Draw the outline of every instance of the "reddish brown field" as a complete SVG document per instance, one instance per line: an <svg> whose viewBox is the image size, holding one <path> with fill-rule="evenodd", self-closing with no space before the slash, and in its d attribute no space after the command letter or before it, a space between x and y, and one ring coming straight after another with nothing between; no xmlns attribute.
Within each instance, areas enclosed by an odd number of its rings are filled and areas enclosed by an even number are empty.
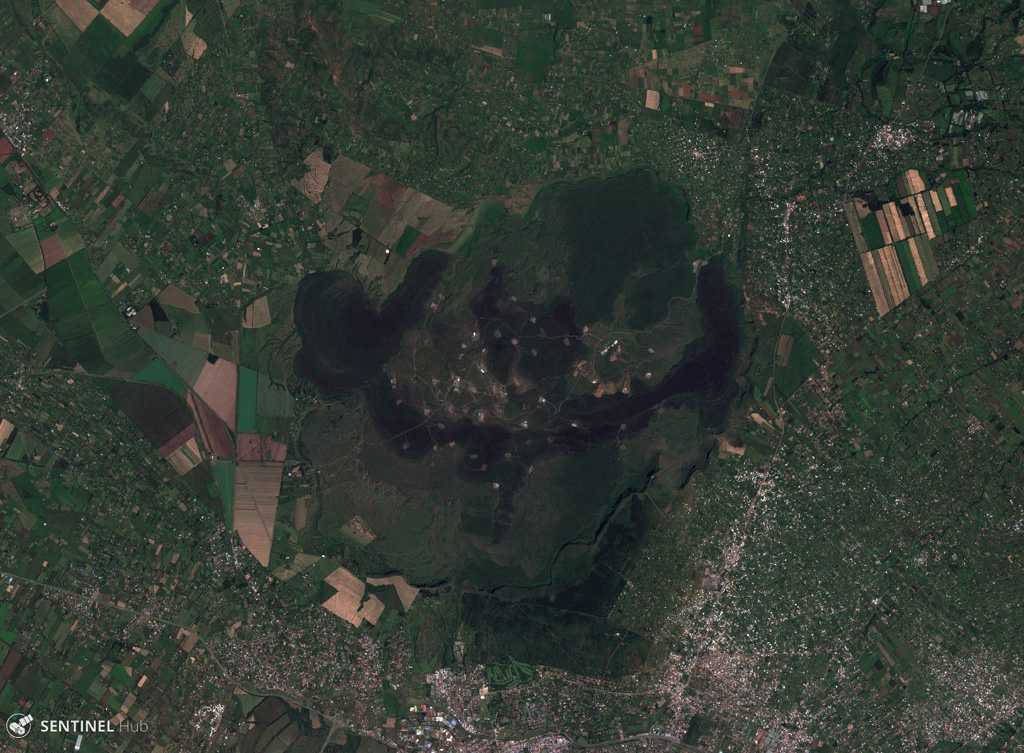
<svg viewBox="0 0 1024 753"><path fill-rule="evenodd" d="M195 424L191 424L159 448L159 455L165 459L196 435L198 430Z"/></svg>
<svg viewBox="0 0 1024 753"><path fill-rule="evenodd" d="M42 252L43 260L45 269L49 269L67 258L66 254L59 238L56 234L39 242L40 248Z"/></svg>
<svg viewBox="0 0 1024 753"><path fill-rule="evenodd" d="M268 437L263 439L259 434L241 433L237 435L236 445L238 461L242 463L262 464L270 462L278 463L285 461L288 446Z"/></svg>
<svg viewBox="0 0 1024 753"><path fill-rule="evenodd" d="M236 419L237 365L222 358L213 363L207 362L194 387L195 393L210 407L229 429L234 430Z"/></svg>
<svg viewBox="0 0 1024 753"><path fill-rule="evenodd" d="M187 402L195 418L203 442L210 454L225 458L234 458L234 448L229 433L223 424L209 408L190 391L187 395Z"/></svg>

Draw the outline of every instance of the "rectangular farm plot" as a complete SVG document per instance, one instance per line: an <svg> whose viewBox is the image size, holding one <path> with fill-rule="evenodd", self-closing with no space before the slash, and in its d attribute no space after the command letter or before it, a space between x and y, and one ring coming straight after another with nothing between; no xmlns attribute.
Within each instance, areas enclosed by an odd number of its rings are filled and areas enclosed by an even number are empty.
<svg viewBox="0 0 1024 753"><path fill-rule="evenodd" d="M45 276L49 291L47 321L67 349L85 369L94 373L108 373L116 369L126 369L129 375L135 372L145 363L143 350L133 331L106 294L93 272L86 254L77 254L61 261L46 270Z"/></svg>
<svg viewBox="0 0 1024 753"><path fill-rule="evenodd" d="M857 246L858 252L863 253L867 251L868 247L857 206L854 200L846 200L843 206Z"/></svg>
<svg viewBox="0 0 1024 753"><path fill-rule="evenodd" d="M48 269L68 257L65 251L58 235L54 234L40 241L39 246L41 250L44 268Z"/></svg>
<svg viewBox="0 0 1024 753"><path fill-rule="evenodd" d="M194 386L194 391L214 412L225 424L229 429L234 430L236 425L236 395L238 384L238 370L236 364L218 357L213 363L208 359Z"/></svg>
<svg viewBox="0 0 1024 753"><path fill-rule="evenodd" d="M257 398L257 422L260 427L260 431L267 432L265 426L289 418L294 415L294 397L283 387L273 384L268 376L264 374L259 374Z"/></svg>
<svg viewBox="0 0 1024 753"><path fill-rule="evenodd" d="M32 297L41 292L44 286L44 279L32 270L26 262L5 238L0 235L0 314L3 314L25 303Z"/></svg>
<svg viewBox="0 0 1024 753"><path fill-rule="evenodd" d="M372 625L376 625L385 608L384 603L375 595L371 595L356 616L361 620L356 626L364 619Z"/></svg>
<svg viewBox="0 0 1024 753"><path fill-rule="evenodd" d="M238 433L236 444L236 454L239 462L255 464L278 463L285 460L288 446L269 437L262 437L258 434L246 433Z"/></svg>
<svg viewBox="0 0 1024 753"><path fill-rule="evenodd" d="M116 29L126 36L130 36L145 18L148 13L156 3L141 4L137 2L133 3L128 0L108 0L100 12Z"/></svg>
<svg viewBox="0 0 1024 753"><path fill-rule="evenodd" d="M239 465L235 467L234 486L233 525L245 546L264 567L268 567L273 539L274 527L283 470L283 463L268 465Z"/></svg>
<svg viewBox="0 0 1024 753"><path fill-rule="evenodd" d="M909 293L913 293L920 289L924 283L923 278L923 269L919 272L912 256L908 241L901 241L895 244L895 248L900 267L907 285Z"/></svg>
<svg viewBox="0 0 1024 753"><path fill-rule="evenodd" d="M794 340L792 335L783 334L779 336L776 352L776 363L780 366L785 367L788 363L790 355L792 351Z"/></svg>
<svg viewBox="0 0 1024 753"><path fill-rule="evenodd" d="M198 431L196 425L190 424L169 440L159 447L158 453L163 458L168 458L178 450L182 446L195 437Z"/></svg>
<svg viewBox="0 0 1024 753"><path fill-rule="evenodd" d="M153 358L145 367L131 378L135 381L149 382L167 387L177 394L181 394L185 386L184 382L175 374L158 358Z"/></svg>
<svg viewBox="0 0 1024 753"><path fill-rule="evenodd" d="M237 428L239 432L251 433L256 431L257 415L258 377L256 372L245 367L239 367L238 412Z"/></svg>
<svg viewBox="0 0 1024 753"><path fill-rule="evenodd" d="M893 302L887 288L882 281L882 274L877 266L873 252L867 252L860 255L862 263L876 307L880 316L884 316L893 307Z"/></svg>
<svg viewBox="0 0 1024 753"><path fill-rule="evenodd" d="M55 1L45 10L41 16L60 42L67 48L71 47L82 34L82 30Z"/></svg>
<svg viewBox="0 0 1024 753"><path fill-rule="evenodd" d="M887 245L878 250L878 256L886 274L886 281L892 291L894 300L897 304L909 297L909 290L898 259L894 245Z"/></svg>
<svg viewBox="0 0 1024 753"><path fill-rule="evenodd" d="M242 327L248 329L259 329L272 323L271 313L267 296L263 296L255 301L246 308L243 320Z"/></svg>
<svg viewBox="0 0 1024 753"><path fill-rule="evenodd" d="M44 271L45 267L43 254L33 228L29 227L7 234L7 240L34 273L38 274Z"/></svg>
<svg viewBox="0 0 1024 753"><path fill-rule="evenodd" d="M879 314L883 315L903 301L909 296L909 290L893 246L889 245L860 255Z"/></svg>
<svg viewBox="0 0 1024 753"><path fill-rule="evenodd" d="M936 277L938 272L933 252L933 241L940 240L944 234L974 218L976 214L971 190L962 171L946 177L939 186L929 189L918 171L909 169L896 182L900 193L911 191L908 195L871 207L860 199L851 199L844 202L844 208L878 314L882 316Z"/></svg>
<svg viewBox="0 0 1024 753"><path fill-rule="evenodd" d="M13 423L12 423L6 419L0 419L0 446L13 434L15 428Z"/></svg>
<svg viewBox="0 0 1024 753"><path fill-rule="evenodd" d="M63 217L58 223L57 234L66 255L70 256L85 248L85 242L75 227L67 217Z"/></svg>
<svg viewBox="0 0 1024 753"><path fill-rule="evenodd" d="M196 438L194 436L167 457L169 463L179 475L184 475L200 464L202 457Z"/></svg>
<svg viewBox="0 0 1024 753"><path fill-rule="evenodd" d="M324 578L325 582L349 600L353 602L357 609L365 591L365 583L344 567L338 567L337 569Z"/></svg>
<svg viewBox="0 0 1024 753"><path fill-rule="evenodd" d="M455 209L386 176L372 172L369 168L344 157L338 157L331 165L331 173L323 198L324 206L340 213L360 218L362 231L403 258L413 257L422 248L449 243L457 236L467 219L465 213Z"/></svg>
<svg viewBox="0 0 1024 753"><path fill-rule="evenodd" d="M56 3L83 33L86 29L100 12L87 0L56 0Z"/></svg>
<svg viewBox="0 0 1024 753"><path fill-rule="evenodd" d="M172 284L164 288L157 296L157 300L163 305L177 308L194 315L200 313L199 309L192 297L176 286Z"/></svg>
<svg viewBox="0 0 1024 753"><path fill-rule="evenodd" d="M69 62L79 68L82 74L90 77L95 76L115 53L123 40L123 35L104 17L100 16L94 19L82 35L69 51Z"/></svg>
<svg viewBox="0 0 1024 753"><path fill-rule="evenodd" d="M214 480L221 497L227 523L233 528L235 471L234 462L224 459L212 460Z"/></svg>
<svg viewBox="0 0 1024 753"><path fill-rule="evenodd" d="M190 390L187 394L187 401L197 424L203 443L212 455L222 458L234 458L234 447L229 433L222 422L205 403L198 398Z"/></svg>
<svg viewBox="0 0 1024 753"><path fill-rule="evenodd" d="M861 228L862 234L866 241L869 249L877 248L884 245L883 235L879 224L876 215L872 214L866 217L861 223Z"/></svg>

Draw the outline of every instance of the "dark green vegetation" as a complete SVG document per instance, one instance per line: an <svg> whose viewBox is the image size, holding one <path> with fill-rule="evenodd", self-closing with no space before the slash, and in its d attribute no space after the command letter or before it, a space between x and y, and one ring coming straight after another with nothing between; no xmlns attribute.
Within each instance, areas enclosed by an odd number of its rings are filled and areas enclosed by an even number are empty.
<svg viewBox="0 0 1024 753"><path fill-rule="evenodd" d="M18 307L31 300L41 292L44 286L43 282L32 270L24 260L15 247L8 242L6 238L0 238L0 305L5 313Z"/></svg>
<svg viewBox="0 0 1024 753"><path fill-rule="evenodd" d="M114 305L94 274L86 254L80 252L46 270L47 296L43 316L68 350L90 372L106 373L115 369L122 373L131 373L146 362L148 355L143 345Z"/></svg>
<svg viewBox="0 0 1024 753"><path fill-rule="evenodd" d="M474 632L469 651L469 660L486 662L510 655L521 661L562 668L581 674L604 676L618 676L641 668L650 646L646 639L629 632L618 638L604 620L582 613L562 610L542 605L524 605L469 594L463 599L464 629Z"/></svg>
<svg viewBox="0 0 1024 753"><path fill-rule="evenodd" d="M427 299L440 280L448 261L447 256L438 252L427 253L418 257L409 267L402 284L376 312L357 281L346 273L322 273L306 278L299 287L295 303L296 323L304 345L297 359L296 372L299 376L313 381L319 390L329 396L338 396L358 387L364 387L380 375L382 367L395 355L405 331L421 320Z"/></svg>
<svg viewBox="0 0 1024 753"><path fill-rule="evenodd" d="M185 403L180 397L164 387L149 384L125 383L119 387L111 394L111 398L122 412L138 425L146 439L159 448L189 426L193 420Z"/></svg>
<svg viewBox="0 0 1024 753"><path fill-rule="evenodd" d="M549 242L563 248L568 262L568 287L580 325L588 325L600 320L610 321L614 315L616 299L628 283L626 306L627 322L632 329L643 329L665 318L670 298L689 295L693 290L696 232L688 222L689 205L678 190L656 179L652 173L642 170L614 180L589 181L576 185L554 187L537 214L545 234L554 236Z"/></svg>
<svg viewBox="0 0 1024 753"><path fill-rule="evenodd" d="M177 0L161 0L131 34L127 37L103 15L96 16L82 33L67 23L62 25L61 33L48 41L48 51L60 63L65 74L81 89L86 90L93 86L125 103L132 102L163 63L173 70L175 66L169 48L179 38L184 26L183 20L184 6ZM210 12L204 9L199 12L202 17ZM157 78L156 89L161 84ZM60 13L59 9L51 13Z"/></svg>
<svg viewBox="0 0 1024 753"><path fill-rule="evenodd" d="M666 265L681 281L647 312L666 320L669 299L692 292L694 238L683 197L644 170L612 178L560 186L542 193L526 217L482 225L461 247L446 275L437 252L412 263L401 286L375 312L350 278L311 276L299 288L295 315L304 338L297 369L327 395L340 395L362 384L371 425L360 451L352 443L360 430L337 416L309 418L302 434L306 454L316 467L344 463L356 471L326 483L318 532L335 541L369 575L397 570L419 586L464 580L484 593L465 602L466 626L478 634L473 650L483 657L510 655L523 661L619 674L643 661L645 641L629 633L622 651L603 620L624 583L622 576L655 520L640 498L658 468L659 432L650 425L657 411L698 409L706 425L720 426L732 397L739 343L738 306L718 260L702 273L695 304L703 319L702 330L684 334L690 346L659 382L645 384L651 375L625 373L627 389L605 396L587 394L601 378L583 379L584 393L577 392L582 364L613 349L627 365L637 349L618 345L635 336L615 324L616 338L587 340L578 323L615 318L628 274L646 276ZM357 514L378 537L362 548L343 544L338 530ZM673 439L678 457L699 463L701 427L690 427L691 435ZM558 625L576 636L556 650L539 637ZM552 278L545 270L567 251L571 262L568 281ZM487 599L486 592L517 601L518 622L501 619L502 602ZM427 295L445 305L415 323ZM627 456L623 442L649 447L647 456ZM467 295L474 318L467 321L462 306ZM537 303L519 299L528 290ZM386 360L388 376L376 376ZM402 353L388 352L402 341ZM420 269L432 270L425 282Z"/></svg>
<svg viewBox="0 0 1024 753"><path fill-rule="evenodd" d="M753 360L755 365L750 376L755 397L767 401L770 405L774 399L783 402L791 396L819 367L822 357L807 334L793 317L768 316L757 342L757 351Z"/></svg>

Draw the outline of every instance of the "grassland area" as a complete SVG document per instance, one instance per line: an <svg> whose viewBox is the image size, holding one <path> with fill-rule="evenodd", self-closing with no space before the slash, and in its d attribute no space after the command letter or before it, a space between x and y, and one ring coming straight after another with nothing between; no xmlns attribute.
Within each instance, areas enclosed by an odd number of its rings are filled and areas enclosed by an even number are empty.
<svg viewBox="0 0 1024 753"><path fill-rule="evenodd" d="M675 0L447 0L441 3L382 0L5 0L0 20L0 578L0 708L41 719L112 719L128 728L82 737L80 751L299 753L558 753L592 746L633 753L700 751L1011 753L1024 747L1022 402L1024 9L1004 0ZM76 739L36 728L0 747L25 753L75 748Z"/></svg>

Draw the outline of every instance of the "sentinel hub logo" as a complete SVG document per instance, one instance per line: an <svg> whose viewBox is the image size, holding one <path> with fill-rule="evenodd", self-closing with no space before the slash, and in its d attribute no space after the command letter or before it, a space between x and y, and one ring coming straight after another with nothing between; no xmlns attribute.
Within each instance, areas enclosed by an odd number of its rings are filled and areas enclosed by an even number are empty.
<svg viewBox="0 0 1024 753"><path fill-rule="evenodd" d="M32 716L19 713L14 713L7 719L6 726L7 732L12 738L19 739L26 737L30 732L33 720Z"/></svg>
<svg viewBox="0 0 1024 753"><path fill-rule="evenodd" d="M39 731L46 733L99 733L130 732L149 732L149 725L145 722L122 721L119 725L107 720L62 720L44 719L39 724ZM10 715L6 723L6 728L10 737L17 739L25 738L32 729L34 719L31 714L27 715L19 713Z"/></svg>

